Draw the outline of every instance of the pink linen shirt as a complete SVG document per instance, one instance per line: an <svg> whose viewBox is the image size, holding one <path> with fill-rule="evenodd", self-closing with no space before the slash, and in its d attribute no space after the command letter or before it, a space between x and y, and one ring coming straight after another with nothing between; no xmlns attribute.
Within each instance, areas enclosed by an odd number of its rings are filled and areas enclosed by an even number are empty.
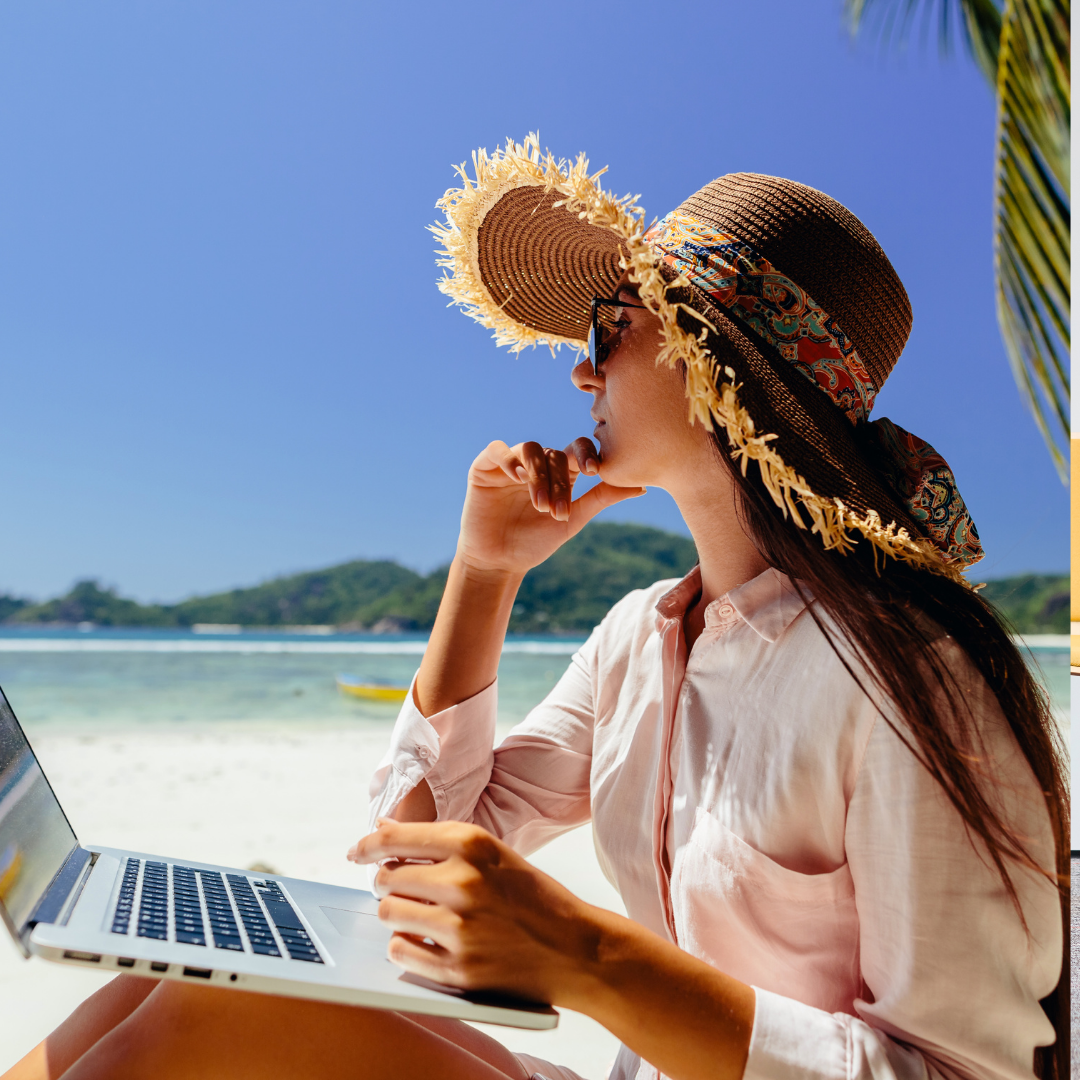
<svg viewBox="0 0 1080 1080"><path fill-rule="evenodd" d="M1033 1049L1054 1039L1038 1000L1056 986L1062 958L1062 926L1056 889L1031 871L1013 870L1028 932L988 860L981 856L942 791L884 720L873 700L859 687L786 577L771 569L708 606L705 629L687 655L681 617L701 592L697 570L678 583L661 582L622 599L592 634L546 699L493 751L497 685L437 715L423 718L409 694L398 719L390 748L372 782L372 819L387 814L424 777L432 789L439 818L476 822L525 854L591 818L599 863L636 921L756 990L756 1009L746 1079L841 1080L930 1077L1031 1078ZM938 642L978 720L999 806L1044 866L1053 867L1053 840L1045 803L992 694L949 638ZM655 1080L658 1071L623 1048L611 1080Z"/></svg>

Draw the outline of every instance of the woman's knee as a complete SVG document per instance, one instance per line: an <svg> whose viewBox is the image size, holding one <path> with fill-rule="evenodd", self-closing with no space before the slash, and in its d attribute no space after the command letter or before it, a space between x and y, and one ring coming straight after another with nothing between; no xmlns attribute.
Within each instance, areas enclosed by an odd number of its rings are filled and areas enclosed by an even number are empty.
<svg viewBox="0 0 1080 1080"><path fill-rule="evenodd" d="M299 1027L314 1030L347 1026L359 1033L386 1022L387 1013L356 1007L168 980L162 981L147 999L139 1017L140 1026L150 1026L162 1037L182 1042L199 1033L203 1035L218 1030L235 1032L239 1030L272 1032Z"/></svg>
<svg viewBox="0 0 1080 1080"><path fill-rule="evenodd" d="M263 997L245 992L198 985L171 980L162 980L147 998L140 1016L140 1024L150 1020L159 1036L183 1035L204 1027L209 1023L232 1018L251 1008L248 999Z"/></svg>

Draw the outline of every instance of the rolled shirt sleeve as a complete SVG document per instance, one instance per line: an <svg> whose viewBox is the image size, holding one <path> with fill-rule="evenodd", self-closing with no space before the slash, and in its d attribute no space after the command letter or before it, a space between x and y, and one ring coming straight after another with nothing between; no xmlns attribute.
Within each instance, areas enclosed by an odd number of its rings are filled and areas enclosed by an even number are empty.
<svg viewBox="0 0 1080 1080"><path fill-rule="evenodd" d="M370 823L373 828L378 818L391 816L397 805L425 778L434 796L439 820L470 820L472 810L491 775L497 706L497 682L462 702L427 718L417 708L414 695L415 677L393 728L390 746L372 779L370 787Z"/></svg>
<svg viewBox="0 0 1080 1080"><path fill-rule="evenodd" d="M371 782L370 822L391 815L399 802L425 778L433 794L439 820L474 822L527 855L557 835L590 819L590 771L593 721L592 638L572 658L565 673L548 695L497 747L493 747L498 706L497 682L465 701L426 718L417 709L412 686L397 719L389 748Z"/></svg>

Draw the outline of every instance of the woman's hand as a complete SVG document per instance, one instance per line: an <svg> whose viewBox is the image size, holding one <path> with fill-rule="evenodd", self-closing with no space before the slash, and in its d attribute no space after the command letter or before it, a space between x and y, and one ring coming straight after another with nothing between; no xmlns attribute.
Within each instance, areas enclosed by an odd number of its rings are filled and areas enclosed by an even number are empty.
<svg viewBox="0 0 1080 1080"><path fill-rule="evenodd" d="M620 488L601 482L575 501L571 498L574 484L580 474L597 475L600 459L592 442L582 436L563 451L543 447L537 442L525 442L511 448L501 441L492 442L474 461L470 468L457 554L468 569L484 572L494 571L520 575L541 563L605 507L645 493L643 488Z"/></svg>
<svg viewBox="0 0 1080 1080"><path fill-rule="evenodd" d="M519 585L529 569L541 563L606 506L644 493L644 488L619 488L602 482L572 502L573 483L582 472L595 476L599 469L597 450L587 438L579 438L565 451L556 451L531 442L512 447L493 441L475 460L470 468L458 544L435 622L415 683L414 702L427 717L476 695L496 679L500 654ZM409 818L432 820L435 808L424 782L398 811Z"/></svg>
<svg viewBox="0 0 1080 1080"><path fill-rule="evenodd" d="M376 832L364 837L348 853L352 862L369 863L389 859L377 872L375 885L380 901L379 918L395 931L387 952L392 962L412 972L441 983L463 988L499 990L527 999L558 1003L578 997L573 988L584 980L599 931L592 913L600 914L479 826L455 822L418 824L383 819Z"/></svg>

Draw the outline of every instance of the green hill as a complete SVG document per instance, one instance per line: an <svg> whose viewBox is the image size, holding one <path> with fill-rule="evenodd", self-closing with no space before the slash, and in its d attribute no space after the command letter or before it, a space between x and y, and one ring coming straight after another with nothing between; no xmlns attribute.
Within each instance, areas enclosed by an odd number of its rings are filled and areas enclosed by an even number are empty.
<svg viewBox="0 0 1080 1080"><path fill-rule="evenodd" d="M327 569L276 578L261 585L193 598L174 605L141 605L91 581L80 581L67 595L39 604L0 595L0 622L23 624L90 622L101 626L186 627L200 622L268 627L319 624L354 630L425 630L431 628L445 584L447 567L423 576L394 562L357 560ZM690 538L639 525L595 522L525 577L513 610L510 631L522 633L587 632L615 602L632 589L684 574L696 562L696 551ZM1067 575L1025 575L989 582L983 595L1001 609L1020 633L1068 633L1069 581Z"/></svg>
<svg viewBox="0 0 1080 1080"><path fill-rule="evenodd" d="M276 579L258 586L187 600L170 608L180 626L201 623L235 623L243 625L271 626L309 624L338 625L351 622L367 625L366 610L385 596L425 580L419 575L391 561L362 561L358 560L324 570L309 572Z"/></svg>
<svg viewBox="0 0 1080 1080"><path fill-rule="evenodd" d="M103 626L152 627L185 627L200 623L218 623L273 627L286 625L347 624L368 625L363 616L369 607L408 586L414 587L428 579L391 561L355 561L335 567L275 579L258 586L198 597L173 605L144 605L118 596L114 590L102 588L96 581L80 581L63 597L35 605L6 598L11 609L5 621L9 623L69 623L90 622Z"/></svg>
<svg viewBox="0 0 1080 1080"><path fill-rule="evenodd" d="M612 523L593 523L526 576L518 595L510 625L511 631L529 633L547 631L589 631L600 621L613 604L632 589L645 587L660 579L684 576L698 560L692 539L643 526Z"/></svg>
<svg viewBox="0 0 1080 1080"><path fill-rule="evenodd" d="M29 602L25 600L7 595L0 594L0 623L2 623L10 618L24 608L29 606Z"/></svg>
<svg viewBox="0 0 1080 1080"><path fill-rule="evenodd" d="M169 616L167 608L155 605L145 605L117 596L114 590L102 589L95 580L79 581L65 596L39 604L23 603L2 621L9 623L52 623L73 624L89 622L105 626L128 626L141 627L176 626L176 621ZM14 598L0 598L0 608L5 601Z"/></svg>
<svg viewBox="0 0 1080 1080"><path fill-rule="evenodd" d="M1068 575L1042 575L1028 574L990 581L982 592L983 597L1005 614L1015 630L1022 634L1045 633L1066 634L1070 633L1070 579Z"/></svg>
<svg viewBox="0 0 1080 1080"><path fill-rule="evenodd" d="M590 631L616 601L632 589L645 587L662 578L682 576L696 563L696 550L691 539L644 526L612 523L593 523L525 577L511 616L510 631L521 633ZM426 577L400 585L389 594L357 611L355 621L368 626L378 625L382 619L405 628L426 629L432 626L445 583L448 568L443 567Z"/></svg>

